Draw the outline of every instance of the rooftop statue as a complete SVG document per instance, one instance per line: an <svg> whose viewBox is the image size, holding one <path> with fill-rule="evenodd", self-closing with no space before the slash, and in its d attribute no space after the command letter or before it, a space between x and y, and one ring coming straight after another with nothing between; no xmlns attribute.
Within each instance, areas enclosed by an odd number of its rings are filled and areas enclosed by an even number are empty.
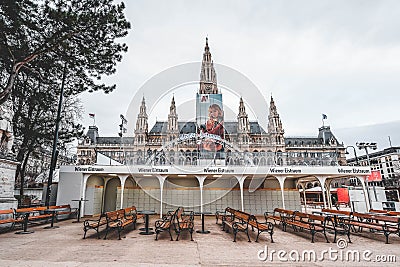
<svg viewBox="0 0 400 267"><path fill-rule="evenodd" d="M13 133L12 121L14 114L12 101L9 97L4 103L0 105L0 154L5 155L6 155L12 154L13 138L14 140Z"/></svg>

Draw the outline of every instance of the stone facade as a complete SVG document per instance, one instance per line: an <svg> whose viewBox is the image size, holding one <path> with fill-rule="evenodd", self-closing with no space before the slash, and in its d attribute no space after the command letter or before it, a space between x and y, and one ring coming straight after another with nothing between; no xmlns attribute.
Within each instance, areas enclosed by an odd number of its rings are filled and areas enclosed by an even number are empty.
<svg viewBox="0 0 400 267"><path fill-rule="evenodd" d="M15 173L18 163L11 160L0 158L0 209L4 209L17 208L18 203L14 196Z"/></svg>
<svg viewBox="0 0 400 267"><path fill-rule="evenodd" d="M223 160L218 164L227 165L303 165L307 166L346 165L344 146L334 136L329 126L321 126L316 137L285 137L285 133L275 101L271 95L269 110L267 131L265 131L257 121L249 121L242 97L240 98L238 112L237 121L224 121L224 138L226 142L234 145L235 149L226 146L224 151ZM200 165L198 140L186 140L173 145L168 145L172 140L176 140L180 135L189 134L195 134L199 132L200 125L194 121L179 121L174 97L172 98L167 121L158 121L149 129L145 98L143 97L137 117L135 130L132 137L99 137L97 126L90 126L86 138L79 143L77 154L77 164L82 165L95 164L97 152L103 154L123 164L140 164L149 163L157 165L169 164L188 165ZM207 39L203 57L200 76L199 94L208 94L212 95L220 93L217 83L216 75Z"/></svg>

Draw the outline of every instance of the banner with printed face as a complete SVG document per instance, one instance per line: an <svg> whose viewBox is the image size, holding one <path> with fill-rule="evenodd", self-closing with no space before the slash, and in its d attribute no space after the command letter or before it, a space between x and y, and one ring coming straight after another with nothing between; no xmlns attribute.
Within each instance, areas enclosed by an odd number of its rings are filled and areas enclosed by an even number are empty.
<svg viewBox="0 0 400 267"><path fill-rule="evenodd" d="M198 127L198 132L200 136L199 150L214 152L222 152L224 148L223 146L224 134L224 116L222 100L222 94L196 94L196 120Z"/></svg>

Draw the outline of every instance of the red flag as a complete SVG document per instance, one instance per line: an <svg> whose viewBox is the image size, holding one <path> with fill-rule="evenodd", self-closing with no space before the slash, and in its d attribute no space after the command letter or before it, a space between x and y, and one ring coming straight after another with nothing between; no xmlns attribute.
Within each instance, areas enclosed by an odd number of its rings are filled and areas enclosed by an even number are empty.
<svg viewBox="0 0 400 267"><path fill-rule="evenodd" d="M89 113L89 116L92 118L96 117L95 116L95 114L93 113Z"/></svg>

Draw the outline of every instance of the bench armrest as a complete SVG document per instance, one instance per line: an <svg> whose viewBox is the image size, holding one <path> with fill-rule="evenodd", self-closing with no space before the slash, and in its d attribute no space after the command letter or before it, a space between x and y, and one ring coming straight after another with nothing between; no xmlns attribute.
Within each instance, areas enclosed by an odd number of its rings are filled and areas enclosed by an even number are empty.
<svg viewBox="0 0 400 267"><path fill-rule="evenodd" d="M175 211L171 211L171 210L166 213L168 214L164 216L170 216L174 215Z"/></svg>

